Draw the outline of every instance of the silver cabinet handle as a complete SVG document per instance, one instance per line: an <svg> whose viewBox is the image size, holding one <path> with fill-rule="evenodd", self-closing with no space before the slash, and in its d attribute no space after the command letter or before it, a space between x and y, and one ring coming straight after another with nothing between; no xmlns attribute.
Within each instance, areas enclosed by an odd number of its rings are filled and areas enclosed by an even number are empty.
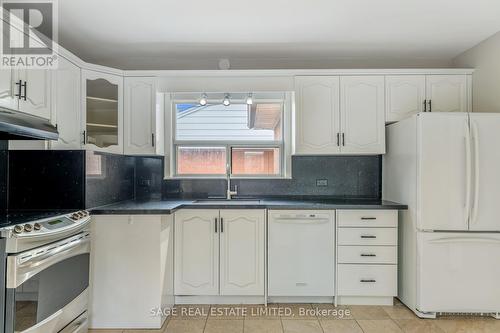
<svg viewBox="0 0 500 333"><path fill-rule="evenodd" d="M427 112L427 100L424 100L423 103L423 112Z"/></svg>
<svg viewBox="0 0 500 333"><path fill-rule="evenodd" d="M361 217L361 220L375 220L378 218L374 217Z"/></svg>
<svg viewBox="0 0 500 333"><path fill-rule="evenodd" d="M430 100L428 101L429 107L429 112L432 112L432 101Z"/></svg>
<svg viewBox="0 0 500 333"><path fill-rule="evenodd" d="M221 228L221 233L225 232L224 231L224 221L222 217L220 219L221 223L221 227L220 230Z"/></svg>
<svg viewBox="0 0 500 333"><path fill-rule="evenodd" d="M360 282L363 283L376 283L376 280L374 279L361 279Z"/></svg>
<svg viewBox="0 0 500 333"><path fill-rule="evenodd" d="M363 239L374 239L378 237L374 235L373 235L361 235L360 237Z"/></svg>
<svg viewBox="0 0 500 333"><path fill-rule="evenodd" d="M376 257L376 254L362 254L359 256L364 257Z"/></svg>
<svg viewBox="0 0 500 333"><path fill-rule="evenodd" d="M218 218L214 218L215 229L215 233L218 233Z"/></svg>

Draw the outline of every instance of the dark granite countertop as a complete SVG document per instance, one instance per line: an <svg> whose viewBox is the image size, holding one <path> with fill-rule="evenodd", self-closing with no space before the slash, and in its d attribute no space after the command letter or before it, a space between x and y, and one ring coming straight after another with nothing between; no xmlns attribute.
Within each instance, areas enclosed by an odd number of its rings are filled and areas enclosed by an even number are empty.
<svg viewBox="0 0 500 333"><path fill-rule="evenodd" d="M143 201L139 200L127 201L122 202L90 209L91 214L100 215L116 214L121 215L146 214L170 214L179 209L185 208L194 209L318 209L322 210L339 209L391 209L402 210L407 209L407 205L397 203L383 200L340 199L288 199L284 198L276 199L234 199L231 203L219 202L210 202L208 199L198 203L196 199L176 199L157 201Z"/></svg>

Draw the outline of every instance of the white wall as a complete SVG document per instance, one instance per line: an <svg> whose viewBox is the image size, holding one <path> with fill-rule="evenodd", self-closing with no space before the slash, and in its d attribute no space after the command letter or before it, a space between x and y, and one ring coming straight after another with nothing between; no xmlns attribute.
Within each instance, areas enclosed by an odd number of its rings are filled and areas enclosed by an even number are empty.
<svg viewBox="0 0 500 333"><path fill-rule="evenodd" d="M456 67L467 68L471 67L476 69L473 75L473 112L500 112L500 31L494 35L456 57L453 62Z"/></svg>

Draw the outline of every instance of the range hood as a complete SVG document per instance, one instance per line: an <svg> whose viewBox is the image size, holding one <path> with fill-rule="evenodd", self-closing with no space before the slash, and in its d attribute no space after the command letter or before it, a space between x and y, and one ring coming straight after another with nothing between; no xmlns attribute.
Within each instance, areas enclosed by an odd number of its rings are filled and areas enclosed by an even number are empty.
<svg viewBox="0 0 500 333"><path fill-rule="evenodd" d="M57 128L48 121L42 118L6 108L0 107L0 140L57 140L59 136Z"/></svg>

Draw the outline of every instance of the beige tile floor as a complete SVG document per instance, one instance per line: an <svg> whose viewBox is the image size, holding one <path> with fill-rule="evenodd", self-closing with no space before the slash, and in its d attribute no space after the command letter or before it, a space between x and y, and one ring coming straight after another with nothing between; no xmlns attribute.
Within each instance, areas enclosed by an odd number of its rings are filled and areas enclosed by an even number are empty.
<svg viewBox="0 0 500 333"><path fill-rule="evenodd" d="M229 306L176 306L177 315L173 316L167 321L162 329L156 330L90 330L90 333L257 333L381 333L401 332L422 333L464 333L475 332L493 333L500 332L500 321L489 318L455 317L441 317L435 320L425 319L420 319L398 301L395 306L347 306L334 308L331 304L272 304L268 306L269 311L262 313L263 306L241 306L237 305Z"/></svg>

